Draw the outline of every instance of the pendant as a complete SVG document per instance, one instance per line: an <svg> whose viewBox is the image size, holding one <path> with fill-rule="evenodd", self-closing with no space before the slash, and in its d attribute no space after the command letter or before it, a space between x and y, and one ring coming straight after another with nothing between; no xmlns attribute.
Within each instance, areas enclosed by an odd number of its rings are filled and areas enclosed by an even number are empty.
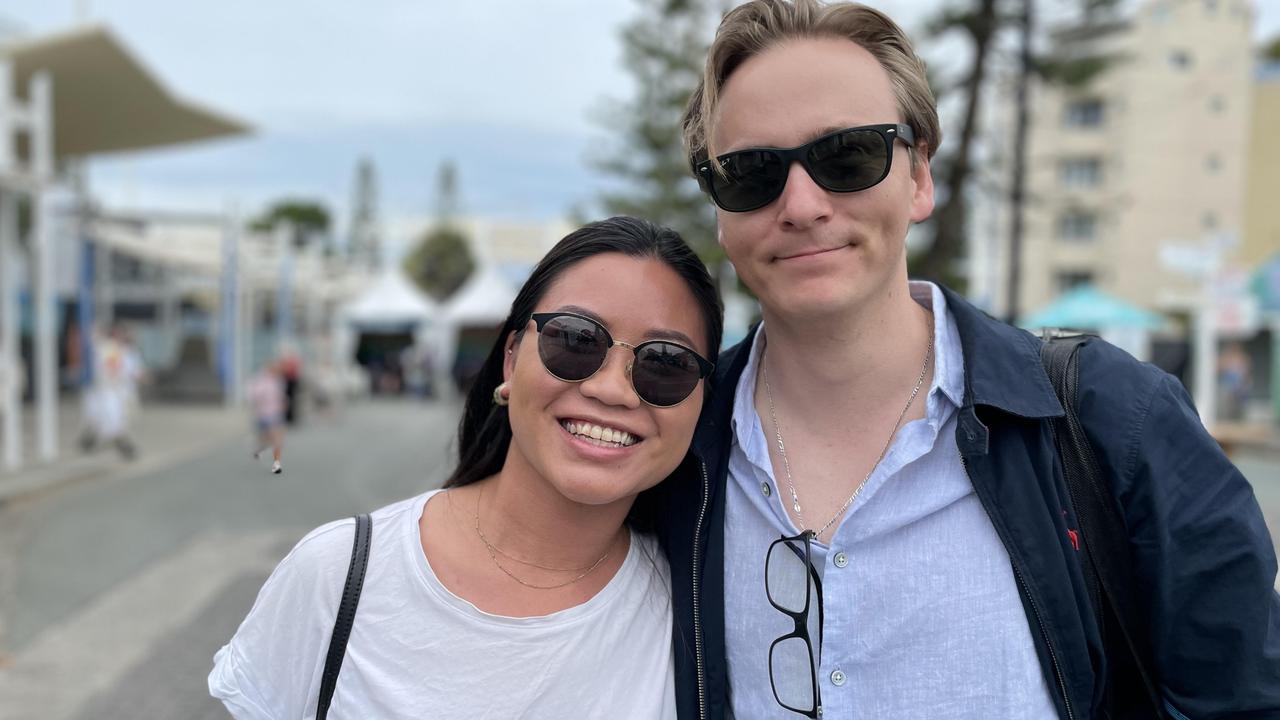
<svg viewBox="0 0 1280 720"><path fill-rule="evenodd" d="M796 502L793 502L793 509L794 511L798 516L801 512L801 508L797 500Z"/></svg>

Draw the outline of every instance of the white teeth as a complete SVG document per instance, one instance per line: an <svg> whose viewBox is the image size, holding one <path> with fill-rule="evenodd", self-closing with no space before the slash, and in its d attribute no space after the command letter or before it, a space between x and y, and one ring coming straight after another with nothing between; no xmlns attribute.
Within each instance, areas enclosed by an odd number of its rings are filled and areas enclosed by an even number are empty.
<svg viewBox="0 0 1280 720"><path fill-rule="evenodd" d="M636 440L630 433L617 429L604 427L584 422L565 421L561 424L568 432L580 438L589 440L593 444L605 447L626 447L635 444Z"/></svg>

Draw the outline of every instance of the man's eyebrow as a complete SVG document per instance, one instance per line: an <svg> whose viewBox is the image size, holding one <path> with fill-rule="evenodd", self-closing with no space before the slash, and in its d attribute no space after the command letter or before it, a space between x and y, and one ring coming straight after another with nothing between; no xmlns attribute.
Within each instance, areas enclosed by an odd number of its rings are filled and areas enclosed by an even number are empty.
<svg viewBox="0 0 1280 720"><path fill-rule="evenodd" d="M861 127L861 125L855 124L841 123L843 124L828 125L806 134L801 142L795 147L802 146L817 139L836 132L856 127ZM780 148L781 146L762 143L755 143L753 144L744 144L731 150L724 151L719 154L724 154L746 150L766 148Z"/></svg>
<svg viewBox="0 0 1280 720"><path fill-rule="evenodd" d="M651 328L645 334L645 340L657 339L674 341L691 348L695 347L694 341L685 334L677 330L662 328ZM596 313L586 308L574 305L566 305L560 307L557 311L569 312L589 318L608 328L608 323Z"/></svg>

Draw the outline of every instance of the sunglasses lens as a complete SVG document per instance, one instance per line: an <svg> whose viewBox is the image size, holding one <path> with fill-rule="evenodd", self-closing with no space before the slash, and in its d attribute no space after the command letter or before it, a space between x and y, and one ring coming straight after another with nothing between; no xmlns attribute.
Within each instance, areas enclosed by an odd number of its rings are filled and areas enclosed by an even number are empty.
<svg viewBox="0 0 1280 720"><path fill-rule="evenodd" d="M665 407L676 405L688 397L697 385L700 378L700 369L695 355L689 350L678 345L662 342L650 342L638 348L632 372L632 381L637 394L646 402L654 406Z"/></svg>
<svg viewBox="0 0 1280 720"><path fill-rule="evenodd" d="M569 316L558 316L546 322L539 335L538 344L540 358L548 371L555 376L566 381L580 381L589 377L601 367L608 349L608 342L601 328L588 320Z"/></svg>
<svg viewBox="0 0 1280 720"><path fill-rule="evenodd" d="M725 210L739 212L765 206L779 195L785 183L788 169L778 153L767 150L748 150L731 154L718 160L722 173L713 166L709 175L716 202Z"/></svg>
<svg viewBox="0 0 1280 720"><path fill-rule="evenodd" d="M850 130L821 139L809 148L807 158L808 167L815 181L827 189L838 192L851 192L866 189L879 183L887 174L889 162L889 148L883 136L872 130Z"/></svg>

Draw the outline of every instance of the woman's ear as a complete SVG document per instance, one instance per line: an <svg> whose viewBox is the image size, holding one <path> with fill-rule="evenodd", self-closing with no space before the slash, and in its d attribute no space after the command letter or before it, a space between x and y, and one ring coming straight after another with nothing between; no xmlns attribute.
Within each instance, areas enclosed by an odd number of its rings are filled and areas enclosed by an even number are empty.
<svg viewBox="0 0 1280 720"><path fill-rule="evenodd" d="M509 381L514 373L515 362L519 345L518 335L516 331L512 331L507 337L505 344L505 355L503 365L503 382Z"/></svg>

